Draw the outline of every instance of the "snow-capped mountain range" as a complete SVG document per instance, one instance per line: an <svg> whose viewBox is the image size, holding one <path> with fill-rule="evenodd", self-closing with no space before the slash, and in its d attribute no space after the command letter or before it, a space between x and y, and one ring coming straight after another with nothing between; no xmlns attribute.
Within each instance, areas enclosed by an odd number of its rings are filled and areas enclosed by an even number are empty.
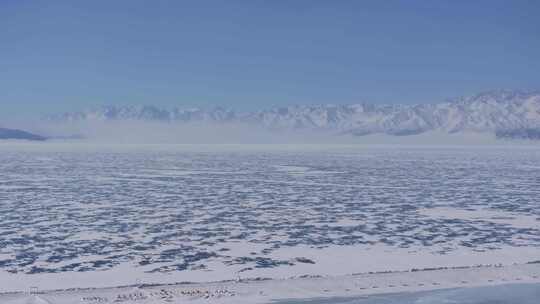
<svg viewBox="0 0 540 304"><path fill-rule="evenodd" d="M408 105L380 105L372 104L293 106L250 112L241 112L220 108L210 110L173 108L165 109L153 106L105 106L87 111L67 113L47 117L48 121L60 122L103 121L155 121L171 123L188 123L192 122L214 124L237 123L252 124L275 130L302 130L325 131L340 134L364 135L378 133L397 135L407 135L418 134L428 131L441 131L449 133L464 132L495 132L513 130L540 130L540 91L519 91L497 90L439 103Z"/></svg>

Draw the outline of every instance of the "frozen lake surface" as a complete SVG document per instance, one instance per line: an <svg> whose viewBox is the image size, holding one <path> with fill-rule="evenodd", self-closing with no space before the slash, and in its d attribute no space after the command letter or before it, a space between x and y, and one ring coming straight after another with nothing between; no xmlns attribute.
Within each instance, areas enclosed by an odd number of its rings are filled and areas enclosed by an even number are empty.
<svg viewBox="0 0 540 304"><path fill-rule="evenodd" d="M131 151L64 151L9 148L2 147L0 155L0 276L10 282L0 288L6 290L24 290L30 287L53 288L59 284L57 278L68 278L62 286L109 286L145 282L207 281L254 277L286 277L307 274L332 274L500 263L525 263L540 259L540 148L485 148L355 147L308 149L245 149L241 147L224 149L166 148Z"/></svg>
<svg viewBox="0 0 540 304"><path fill-rule="evenodd" d="M471 304L537 304L540 297L540 284L510 284L484 287L462 288L408 293L403 293L366 296L354 298L336 298L295 300L274 302L277 304L421 304L433 304L448 303Z"/></svg>

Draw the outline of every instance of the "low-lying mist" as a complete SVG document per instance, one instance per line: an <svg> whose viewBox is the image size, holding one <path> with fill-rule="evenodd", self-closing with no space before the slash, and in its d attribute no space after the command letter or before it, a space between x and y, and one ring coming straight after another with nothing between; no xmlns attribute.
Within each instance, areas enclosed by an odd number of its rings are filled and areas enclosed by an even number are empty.
<svg viewBox="0 0 540 304"><path fill-rule="evenodd" d="M293 143L340 143L347 142L347 136L341 136L328 132L269 130L262 127L247 124L229 123L219 124L197 123L175 123L153 122L123 121L105 122L82 122L62 124L49 123L40 125L37 129L50 138L69 139L78 139L91 142L114 143L143 144L270 144Z"/></svg>
<svg viewBox="0 0 540 304"><path fill-rule="evenodd" d="M89 122L53 123L42 122L33 126L32 131L47 136L53 140L75 140L93 143L134 144L409 144L442 145L463 144L467 145L490 144L504 144L504 141L496 140L494 134L486 133L469 133L449 134L445 132L432 131L415 135L401 136L382 134L373 134L361 136L357 136L350 134L341 134L334 131L320 130L305 130L269 129L259 126L237 123L210 124L206 123L176 123L129 121L95 121Z"/></svg>

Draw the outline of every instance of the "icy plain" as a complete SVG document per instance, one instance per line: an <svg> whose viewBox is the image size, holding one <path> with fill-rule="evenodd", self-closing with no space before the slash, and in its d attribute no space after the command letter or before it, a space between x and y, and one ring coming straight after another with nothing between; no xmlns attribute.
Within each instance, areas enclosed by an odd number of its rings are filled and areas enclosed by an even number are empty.
<svg viewBox="0 0 540 304"><path fill-rule="evenodd" d="M152 146L96 148L90 145L67 149L63 145L3 144L0 148L0 292L91 287L108 287L146 283L202 282L254 278L285 278L307 276L337 276L373 272L393 272L452 267L532 265L536 272L540 253L540 147L501 147L313 146Z"/></svg>

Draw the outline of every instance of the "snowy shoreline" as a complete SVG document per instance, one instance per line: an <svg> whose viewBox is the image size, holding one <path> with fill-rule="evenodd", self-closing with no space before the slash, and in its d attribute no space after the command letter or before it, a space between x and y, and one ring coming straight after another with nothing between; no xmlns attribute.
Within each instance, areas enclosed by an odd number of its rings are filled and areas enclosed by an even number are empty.
<svg viewBox="0 0 540 304"><path fill-rule="evenodd" d="M148 285L144 284L120 287L77 289L0 293L0 302L7 304L47 303L54 304L83 303L106 303L110 302L133 303L181 303L188 301L195 303L201 302L224 303L269 303L277 300L328 297L343 297L405 292L423 291L461 287L475 287L514 283L540 283L540 263L535 263L524 264L460 267L392 272L365 273L340 276L310 276L285 279L246 279L238 281L229 281L202 283L185 283Z"/></svg>

